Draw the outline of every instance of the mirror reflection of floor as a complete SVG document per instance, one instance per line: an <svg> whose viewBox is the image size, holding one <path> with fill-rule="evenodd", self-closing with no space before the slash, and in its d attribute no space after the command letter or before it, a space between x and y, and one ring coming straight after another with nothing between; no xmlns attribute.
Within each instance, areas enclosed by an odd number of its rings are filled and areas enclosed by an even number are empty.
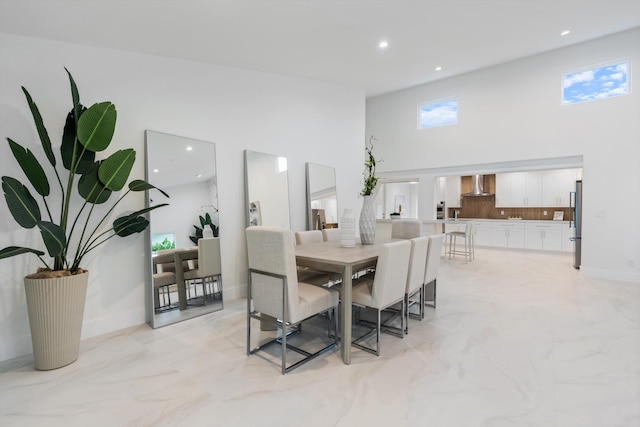
<svg viewBox="0 0 640 427"><path fill-rule="evenodd" d="M168 294L160 296L160 300L163 305L159 308L155 310L154 325L156 328L200 316L208 313L217 311L223 309L223 300L222 291L216 285L213 293L209 293L205 296L203 293L202 286L199 284L190 288L187 297L187 308L184 310L179 310L177 289L173 289Z"/></svg>

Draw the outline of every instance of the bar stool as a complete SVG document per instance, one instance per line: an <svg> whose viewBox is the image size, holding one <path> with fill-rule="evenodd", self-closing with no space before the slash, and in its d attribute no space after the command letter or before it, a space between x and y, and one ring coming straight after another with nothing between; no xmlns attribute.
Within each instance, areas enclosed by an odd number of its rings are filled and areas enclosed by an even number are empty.
<svg viewBox="0 0 640 427"><path fill-rule="evenodd" d="M474 260L474 245L475 221L470 221L465 224L465 231L455 231L447 232L446 234L448 241L448 249L447 253L450 259L457 254L465 256L465 263L469 260ZM464 250L458 250L456 247L457 239L461 237L464 241Z"/></svg>

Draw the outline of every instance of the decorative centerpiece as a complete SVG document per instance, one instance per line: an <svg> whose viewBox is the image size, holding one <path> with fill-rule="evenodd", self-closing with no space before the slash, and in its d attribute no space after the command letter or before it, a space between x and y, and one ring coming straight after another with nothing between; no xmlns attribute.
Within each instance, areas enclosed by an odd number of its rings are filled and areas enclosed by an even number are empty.
<svg viewBox="0 0 640 427"><path fill-rule="evenodd" d="M375 240L376 222L376 213L374 207L376 189L378 178L375 174L376 168L376 160L373 154L373 141L377 141L372 134L365 146L366 159L364 163L365 169L363 173L364 177L364 187L361 193L363 197L363 206L360 214L359 225L360 238L362 244L373 244Z"/></svg>
<svg viewBox="0 0 640 427"><path fill-rule="evenodd" d="M24 279L26 297L36 370L56 369L74 362L78 357L88 277L88 271L81 268L81 262L88 253L115 236L124 237L144 230L150 225L144 214L167 204L157 205L124 215L107 225L108 218L120 201L131 192L145 191L156 187L142 180L135 180L129 183L127 192L119 197L98 221L91 221L96 206L105 203L111 195L124 187L135 162L135 149L119 150L105 158L97 160L96 153L105 150L110 144L114 133L117 116L115 106L110 102L97 103L88 108L82 105L74 79L68 71L73 105L65 120L59 159L54 153L50 139L39 110L28 91L22 88L34 120L41 144L59 189L53 193L46 173L33 153L7 137L11 152L36 193L42 200L43 212L29 188L11 176L1 176L2 187L8 208L17 223L25 229L37 228L52 262L45 261L42 250L16 246L10 246L0 250L0 259L27 253L35 254L45 266ZM56 166L61 163L67 172L60 175Z"/></svg>

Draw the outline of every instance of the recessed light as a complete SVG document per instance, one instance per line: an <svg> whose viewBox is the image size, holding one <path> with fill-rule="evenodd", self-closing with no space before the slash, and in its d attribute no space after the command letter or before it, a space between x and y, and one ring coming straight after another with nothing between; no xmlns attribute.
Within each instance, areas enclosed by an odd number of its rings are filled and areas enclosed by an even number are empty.
<svg viewBox="0 0 640 427"><path fill-rule="evenodd" d="M196 174L197 179L198 178L201 178L202 176L202 174L198 173L200 174Z"/></svg>
<svg viewBox="0 0 640 427"><path fill-rule="evenodd" d="M153 171L154 173L158 173L159 171L159 169L154 169Z"/></svg>
<svg viewBox="0 0 640 427"><path fill-rule="evenodd" d="M186 149L188 151L192 151L193 148L191 146L187 146Z"/></svg>
<svg viewBox="0 0 640 427"><path fill-rule="evenodd" d="M442 67L441 66L437 66L435 69L435 71L441 71L442 69Z"/></svg>
<svg viewBox="0 0 640 427"><path fill-rule="evenodd" d="M383 41L380 42L378 46L383 49L388 47L388 42L383 40Z"/></svg>
<svg viewBox="0 0 640 427"><path fill-rule="evenodd" d="M570 34L570 31L568 30L566 30L562 32L561 31L560 35L563 36Z"/></svg>

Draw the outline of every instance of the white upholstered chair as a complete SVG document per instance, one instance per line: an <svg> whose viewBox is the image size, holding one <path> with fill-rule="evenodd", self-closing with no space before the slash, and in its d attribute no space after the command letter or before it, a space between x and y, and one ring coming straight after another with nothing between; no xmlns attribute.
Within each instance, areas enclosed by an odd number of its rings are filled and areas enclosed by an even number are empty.
<svg viewBox="0 0 640 427"><path fill-rule="evenodd" d="M324 241L321 230L309 230L307 231L299 231L295 232L296 245L300 245L314 243L321 243Z"/></svg>
<svg viewBox="0 0 640 427"><path fill-rule="evenodd" d="M444 238L444 234L435 235L429 236L429 247L427 253L427 259L425 271L423 297L426 305L429 305L434 308L436 307L436 289L437 279L441 257L442 247ZM429 304L426 304L426 301L433 301Z"/></svg>
<svg viewBox="0 0 640 427"><path fill-rule="evenodd" d="M173 308L171 304L171 287L176 287L177 283L174 260L173 251L172 252L159 254L153 257L153 272L154 302L154 307L156 311L164 311ZM162 305L160 302L160 295L162 292Z"/></svg>
<svg viewBox="0 0 640 427"><path fill-rule="evenodd" d="M331 285L335 275L332 275L325 272L316 271L305 267L298 267L297 271L299 281L316 285L323 286ZM323 243L324 241L321 230L310 230L308 231L301 231L295 232L296 245L301 245L319 243Z"/></svg>
<svg viewBox="0 0 640 427"><path fill-rule="evenodd" d="M335 309L338 304L338 292L298 281L296 268L294 234L289 230L278 227L262 226L254 226L246 229L249 271L247 298L247 355L251 355L270 344L277 343L281 344L281 367L282 375L336 346L337 340ZM299 326L304 320L329 311L333 333L329 333L333 338L328 345L312 354L291 345L287 340L289 335L300 330ZM251 336L251 319L256 319L262 322L270 322L272 326L282 331L277 337L256 347L252 347ZM287 367L287 348L307 357Z"/></svg>
<svg viewBox="0 0 640 427"><path fill-rule="evenodd" d="M422 223L418 220L414 220L406 219L404 220L396 220L392 221L391 238L400 239L410 239L422 236Z"/></svg>
<svg viewBox="0 0 640 427"><path fill-rule="evenodd" d="M200 238L198 241L198 249L197 268L190 270L184 272L185 286L201 283L203 292L203 304L206 305L209 299L218 299L222 300L222 285L221 268L220 241L218 237L213 237L209 238ZM217 290L214 288L217 284Z"/></svg>
<svg viewBox="0 0 640 427"><path fill-rule="evenodd" d="M411 249L405 293L406 316L405 321L405 333L408 333L408 320L410 316L410 310L411 306L417 306L419 310L417 317L421 321L424 317L424 284L425 272L429 242L429 238L425 236L410 239L411 245ZM419 297L417 302L413 301L417 294Z"/></svg>
<svg viewBox="0 0 640 427"><path fill-rule="evenodd" d="M404 334L405 308L405 293L411 247L411 243L407 240L384 244L378 257L375 273L366 275L353 281L352 298L355 307L368 307L376 310L376 320L374 329L352 341L353 346L376 355L380 355L381 311L397 303L401 304L401 329L397 333L385 328L385 332L389 332L402 338ZM376 349L360 344L374 332L376 337Z"/></svg>
<svg viewBox="0 0 640 427"><path fill-rule="evenodd" d="M340 241L341 237L341 230L338 228L331 228L327 229L323 229L321 230L324 242L331 241Z"/></svg>

